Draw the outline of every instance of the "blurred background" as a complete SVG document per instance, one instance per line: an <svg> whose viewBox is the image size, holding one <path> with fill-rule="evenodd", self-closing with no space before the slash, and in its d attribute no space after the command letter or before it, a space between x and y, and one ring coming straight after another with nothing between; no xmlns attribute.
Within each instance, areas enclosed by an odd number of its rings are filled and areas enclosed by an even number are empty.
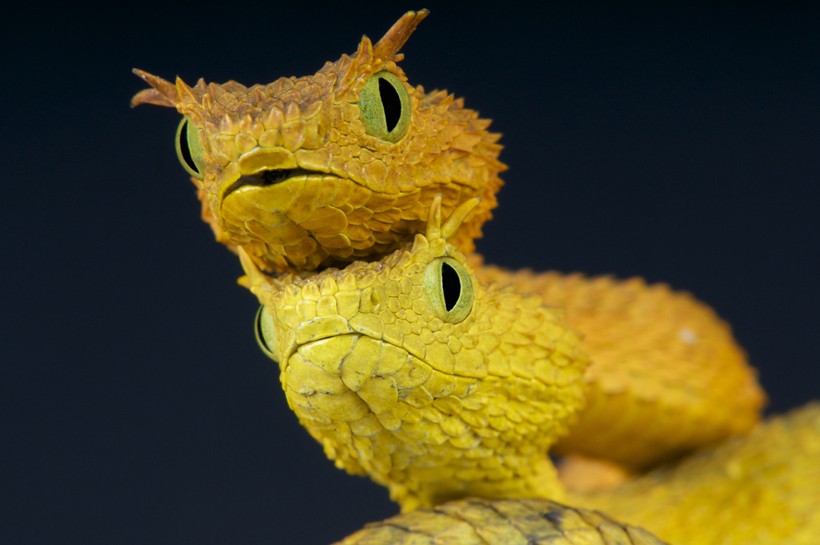
<svg viewBox="0 0 820 545"><path fill-rule="evenodd" d="M285 75L306 75L355 48L362 33L377 40L405 10L427 7L432 11L405 47L404 69L412 83L454 91L504 133L502 158L509 166L496 215L478 246L490 261L509 266L643 277L692 292L729 320L770 395L769 413L782 412L820 396L820 363L815 353L818 323L820 122L820 11L807 8L747 9L731 6L615 9L592 3L533 11L506 4L484 9L465 3L432 1L425 3L313 2L103 6L87 9L34 4L0 23L4 55L0 103L3 162L0 363L2 452L0 544L326 544L396 510L380 487L336 470L287 409L276 369L257 348L252 334L255 298L234 283L241 271L236 257L214 242L172 146L178 114L156 107L129 108L129 98L145 86L130 71L137 66L166 78L264 83Z"/></svg>

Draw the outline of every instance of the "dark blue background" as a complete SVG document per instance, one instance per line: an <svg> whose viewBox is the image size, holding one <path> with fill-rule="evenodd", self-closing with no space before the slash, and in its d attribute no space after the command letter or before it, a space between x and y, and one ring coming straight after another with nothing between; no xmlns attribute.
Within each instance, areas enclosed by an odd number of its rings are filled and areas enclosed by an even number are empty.
<svg viewBox="0 0 820 545"><path fill-rule="evenodd" d="M144 86L129 70L136 66L168 78L268 82L282 75L306 75L355 48L362 33L378 38L405 9L425 7L425 3L234 3L181 7L152 3L82 10L44 5L21 6L24 15L3 17L2 100L2 242L0 408L2 443L0 542L11 544L267 544L326 543L396 510L381 488L336 470L287 410L274 368L256 348L251 327L257 302L234 282L241 271L236 258L214 243L171 145L178 115L164 108L128 108L129 97ZM407 44L404 68L413 83L454 90L505 134L503 160L510 165L497 213L479 247L491 260L508 266L641 276L686 290L711 303L733 326L771 396L771 410L780 412L819 396L820 364L816 355L818 319L820 132L820 13L797 7L772 11L734 7L613 9L585 3L583 8L523 10L504 3L484 8L428 1L432 13Z"/></svg>

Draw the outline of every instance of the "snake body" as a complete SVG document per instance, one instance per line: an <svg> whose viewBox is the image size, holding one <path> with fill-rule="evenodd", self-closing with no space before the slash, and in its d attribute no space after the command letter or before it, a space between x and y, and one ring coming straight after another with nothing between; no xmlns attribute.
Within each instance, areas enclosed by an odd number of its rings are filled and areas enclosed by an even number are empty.
<svg viewBox="0 0 820 545"><path fill-rule="evenodd" d="M583 334L582 346L593 362L585 376L587 401L569 435L559 440L552 451L561 454L572 453L607 459L637 470L671 459L731 435L748 432L758 420L765 396L728 326L710 308L686 293L673 290L662 284L648 285L641 279L620 280L610 277L590 278L579 274L569 275L553 272L511 271L491 266L481 266L474 270L482 282L496 282L509 286L517 292L530 294L543 304L565 310L567 321Z"/></svg>
<svg viewBox="0 0 820 545"><path fill-rule="evenodd" d="M372 524L336 545L430 544L495 545L566 544L613 545L661 543L657 538L635 527L640 525L673 544L734 545L765 544L815 545L820 535L820 519L818 515L820 471L820 404L814 403L763 423L746 436L734 438L700 452L675 465L657 469L605 493L572 495L571 503L585 508L574 508L548 500L460 500L435 508L421 509ZM619 521L602 515L602 511Z"/></svg>
<svg viewBox="0 0 820 545"><path fill-rule="evenodd" d="M489 500L477 498L452 501L436 509L423 509L401 515L373 524L341 541L336 545L442 545L446 544L473 545L501 544L512 545L662 545L661 541L643 529L616 521L597 511L570 507L550 500Z"/></svg>
<svg viewBox="0 0 820 545"><path fill-rule="evenodd" d="M432 535L440 516L461 518L465 532L493 536L484 526L525 525L540 519L539 530L569 541L583 534L594 543L640 542L628 525L605 531L568 533L555 516L532 517L565 509L588 527L598 527L584 507L599 507L622 520L649 528L671 542L714 543L714 535L742 539L758 531L761 543L776 543L785 536L800 540L818 531L817 516L804 506L820 503L816 474L805 461L817 453L817 408L755 429L765 397L728 327L706 306L686 294L640 281L506 270L486 264L472 251L501 186L498 135L487 131L489 123L447 92L412 87L398 65L401 47L428 12L408 12L375 44L365 37L354 54L344 56L310 76L257 85L169 82L140 70L135 72L152 87L137 94L132 101L174 107L184 116L176 139L180 158L197 187L204 217L219 240L239 255L247 275L243 281L264 304L257 325L264 348L280 364L282 384L292 410L338 466L387 486L407 518L386 527L416 528L408 536ZM564 471L560 480L546 452L570 455L566 468L587 467L576 454L606 460L622 469L613 486L596 472L591 484L605 489L584 493L587 472ZM726 509L712 492L725 499L738 494L747 504L710 532L700 531L705 520ZM782 472L783 453L769 441L794 446L796 463ZM754 429L751 437L733 448L722 441ZM441 504L467 495L494 499L469 503ZM365 537L355 543L381 543L380 537ZM702 453L665 467L696 449ZM771 515L794 522L777 526ZM581 508L549 504L547 498Z"/></svg>

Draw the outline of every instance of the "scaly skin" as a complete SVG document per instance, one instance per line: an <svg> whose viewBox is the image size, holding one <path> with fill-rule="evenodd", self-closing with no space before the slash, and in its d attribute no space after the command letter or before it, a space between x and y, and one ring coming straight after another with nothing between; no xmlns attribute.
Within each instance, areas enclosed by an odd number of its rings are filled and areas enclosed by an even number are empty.
<svg viewBox="0 0 820 545"><path fill-rule="evenodd" d="M341 270L332 269L304 278L288 276L274 278L263 275L243 252L239 254L248 276L245 282L265 306L261 318L263 337L281 370L280 377L291 409L339 467L356 474L365 474L389 488L391 496L406 511L469 495L503 498L536 497L562 498L553 466L545 455L554 438L564 434L570 418L582 405L587 360L579 348L579 338L564 320L562 311L543 305L538 297L523 296L495 284L479 285L466 263L466 256L446 242L474 202L464 203L443 227L439 227L439 201L435 201L427 235L417 235L413 244L373 263L356 262ZM459 302L448 312L440 296L442 258L463 278Z"/></svg>
<svg viewBox="0 0 820 545"><path fill-rule="evenodd" d="M397 63L403 56L398 51L428 11L408 12L374 45L364 36L356 53L327 64L313 76L280 79L269 84L247 87L232 81L221 85L199 81L191 88L178 78L175 85L141 70L134 71L153 87L134 96L133 105L147 103L175 107L196 129L202 148L197 158L200 173L193 178L199 189L204 219L210 223L219 241L233 248L241 245L259 267L266 271L309 270L389 253L423 229L433 196L442 194L444 211L448 214L459 204L476 196L482 199L454 240L463 251L471 252L482 223L490 218L502 183L498 175L506 167L498 161L498 135L486 131L489 123L445 91L424 92L423 87L412 87ZM390 72L409 97L404 107L410 121L403 136L396 143L368 133L368 119L362 107L365 85L375 73Z"/></svg>
<svg viewBox="0 0 820 545"><path fill-rule="evenodd" d="M564 312L542 303L542 292L515 291L516 282L487 282L466 266L467 258L444 240L455 230L462 208L440 229L435 201L427 235L418 235L410 247L374 263L354 263L342 271L330 270L305 278L269 278L244 257L245 282L263 303L259 332L272 358L279 362L283 387L290 405L302 423L340 467L367 475L388 487L405 512L436 505L450 498L474 495L497 498L560 498L569 504L602 510L624 522L642 527L673 544L739 544L810 543L820 530L817 506L820 499L820 404L756 427L748 436L739 436L614 487L592 493L564 491L544 465L546 448L564 431L574 412L555 409L578 407L580 372L586 367L582 344L561 316ZM488 543L509 543L481 525L499 530L534 521L539 532L574 543L548 523L525 513L499 515L494 501L452 503L411 517L391 520L350 538L349 543L437 542L486 538ZM469 313L455 323L443 321L435 294L444 288L429 273L444 255L467 273L458 299L470 300ZM689 297L627 281L621 288L642 293L623 309L651 307L656 295L677 314L684 310L708 321L717 319ZM618 397L602 393L594 362L583 377L599 406L621 407ZM615 339L610 351L627 362L640 360L644 345ZM691 384L659 381L659 397L691 396ZM630 450L650 449L659 434L631 433ZM642 312L625 312L626 329L642 327ZM612 292L609 279L588 282L585 290ZM550 347L541 342L542 353L530 352L535 339L557 339ZM655 396L646 396L649 411L661 417L671 409L651 406ZM588 543L608 543L598 532L585 532ZM727 337L714 343L705 353L719 353ZM579 277L557 277L560 282L579 282ZM685 320L699 334L698 319ZM671 436L692 438L692 430ZM487 276L505 277L495 269ZM441 386L449 374L449 388Z"/></svg>
<svg viewBox="0 0 820 545"><path fill-rule="evenodd" d="M568 322L584 334L583 348L592 356L593 364L586 374L588 403L571 429L571 433L556 444L554 452L558 454L580 454L610 460L629 468L638 469L672 458L729 436L748 432L758 421L765 396L757 381L755 371L747 364L745 355L733 338L729 327L712 310L686 293L674 291L662 284L648 285L641 279L619 280L608 277L590 278L553 272L537 274L531 271L512 271L489 266L475 269L482 282L497 282L511 286L514 290L539 296L544 304L566 309Z"/></svg>
<svg viewBox="0 0 820 545"><path fill-rule="evenodd" d="M820 405L816 402L764 423L746 436L730 438L719 446L696 453L673 466L661 468L607 492L572 495L571 503L589 508L601 509L623 521L644 527L670 543L701 545L815 545L820 537Z"/></svg>
<svg viewBox="0 0 820 545"><path fill-rule="evenodd" d="M820 404L814 403L764 423L746 437L732 438L717 446L700 452L676 465L660 469L605 493L571 495L571 502L587 509L571 508L545 500L459 500L431 509L424 509L372 524L336 545L430 545L451 543L485 545L575 544L598 545L661 543L656 537L631 525L640 524L673 545L815 545L820 534L820 463ZM589 508L602 509L621 521L616 522Z"/></svg>
<svg viewBox="0 0 820 545"><path fill-rule="evenodd" d="M477 545L662 545L661 541L644 530L612 520L600 512L569 507L549 500L490 500L474 498L454 501L435 509L424 509L401 515L373 524L341 541L336 545L442 545L446 544Z"/></svg>
<svg viewBox="0 0 820 545"><path fill-rule="evenodd" d="M684 294L676 294L661 286L648 288L641 283L507 272L484 266L479 273L467 266L467 257L445 241L456 229L470 202L459 208L442 229L435 200L426 237L418 234L413 244L377 262L356 262L341 270L333 269L305 277L267 277L245 257L246 283L265 306L265 335L273 358L280 363L283 388L299 419L341 468L368 475L388 488L404 510L433 505L447 498L467 496L562 498L545 453L562 435L564 451L583 452L640 467L750 428L757 418L762 395L725 326L707 309ZM428 271L445 255L464 270L462 298L471 300L469 313L457 321L442 321L434 294L442 289ZM622 342L642 333L649 318L668 318L650 339L668 351L648 352L643 342ZM598 321L615 325L580 340L563 317L577 315L588 326ZM548 287L562 288L568 283L580 284L569 292L579 296L553 307ZM716 422L697 416L715 406ZM600 439L590 432L596 423L603 426ZM588 370L585 346L594 357ZM620 312L606 306L613 297ZM576 415L585 395L588 407ZM584 306L595 301L596 313ZM449 376L448 390L439 385Z"/></svg>

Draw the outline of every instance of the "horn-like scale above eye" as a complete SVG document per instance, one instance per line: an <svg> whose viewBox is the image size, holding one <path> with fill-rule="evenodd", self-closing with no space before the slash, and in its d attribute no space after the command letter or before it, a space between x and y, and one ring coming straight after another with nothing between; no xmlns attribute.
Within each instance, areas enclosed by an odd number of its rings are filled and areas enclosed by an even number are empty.
<svg viewBox="0 0 820 545"><path fill-rule="evenodd" d="M458 323L467 318L471 311L474 299L474 293L472 280L465 266L454 259L449 257L441 257L432 261L427 267L424 274L423 283L425 297L439 318L446 322L453 323Z"/></svg>
<svg viewBox="0 0 820 545"><path fill-rule="evenodd" d="M204 175L204 169L202 155L202 147L199 135L200 130L189 122L188 117L184 117L180 123L176 132L175 145L178 158L180 162L187 172L198 179L202 179Z"/></svg>
<svg viewBox="0 0 820 545"><path fill-rule="evenodd" d="M361 119L365 127L367 134L388 142L394 143L399 141L407 131L410 123L411 113L411 103L409 94L405 85L398 77L387 71L382 71L372 75L363 88L359 102Z"/></svg>
<svg viewBox="0 0 820 545"><path fill-rule="evenodd" d="M277 362L275 330L272 317L266 310L264 306L260 306L255 318L255 335L257 343L264 354L272 360Z"/></svg>

